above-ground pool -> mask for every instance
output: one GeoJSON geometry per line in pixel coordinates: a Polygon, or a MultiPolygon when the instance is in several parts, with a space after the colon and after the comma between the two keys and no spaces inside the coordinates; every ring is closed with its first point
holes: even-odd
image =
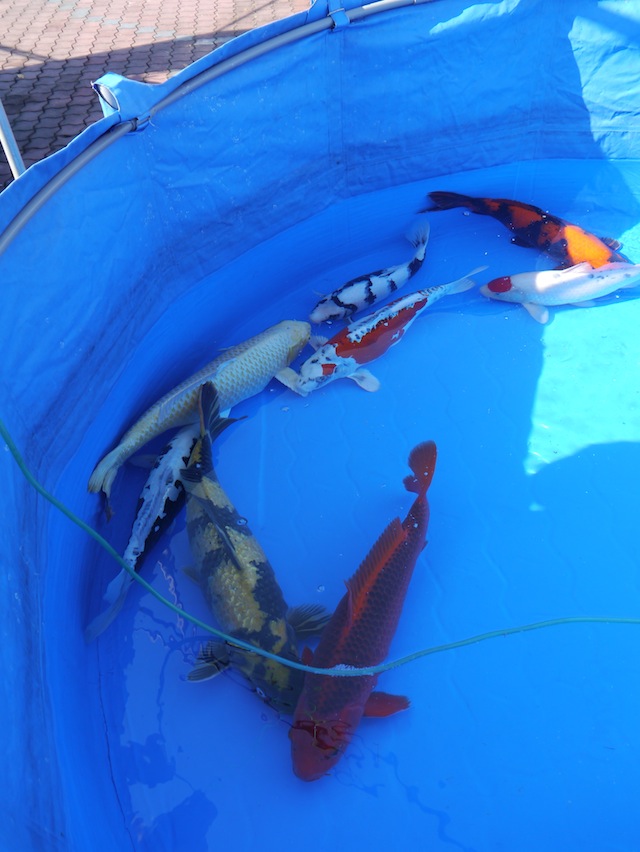
{"type": "MultiPolygon", "coordinates": [[[[537,323],[521,306],[487,299],[475,288],[443,298],[421,314],[397,345],[368,366],[381,385],[374,393],[341,379],[302,398],[276,381],[231,411],[239,420],[215,441],[213,459],[221,483],[268,555],[288,603],[336,607],[348,580],[392,518],[404,519],[415,496],[404,487],[410,449],[425,439],[438,444],[427,546],[419,557],[388,659],[483,636],[380,674],[379,689],[410,698],[410,708],[394,716],[362,721],[345,756],[328,775],[309,784],[293,775],[288,734],[292,718],[273,711],[234,670],[199,684],[186,679],[209,635],[136,584],[116,620],[89,645],[83,635],[119,566],[99,545],[37,494],[4,452],[2,710],[7,765],[0,844],[6,849],[147,850],[388,848],[486,850],[634,850],[638,848],[640,591],[637,525],[640,458],[640,290],[618,290],[589,307],[553,306],[548,324],[537,323]]],[[[357,275],[407,261],[413,251],[405,236],[420,218],[431,224],[424,265],[399,294],[452,281],[471,272],[478,286],[500,276],[552,267],[554,261],[537,250],[514,245],[501,222],[459,208],[424,212],[433,190],[526,201],[620,243],[626,258],[640,263],[639,2],[508,2],[477,4],[438,0],[406,8],[389,2],[346,12],[322,7],[233,41],[155,90],[109,77],[99,84],[108,115],[65,150],[31,169],[0,196],[5,364],[1,414],[27,465],[44,487],[123,553],[147,470],[124,464],[112,490],[113,519],[86,483],[96,462],[149,405],[216,355],[283,319],[305,320],[319,297],[357,275]]],[[[182,511],[144,560],[141,576],[181,611],[212,622],[202,591],[187,575],[192,556],[182,511]]],[[[331,338],[345,323],[312,329],[331,338]]]]}

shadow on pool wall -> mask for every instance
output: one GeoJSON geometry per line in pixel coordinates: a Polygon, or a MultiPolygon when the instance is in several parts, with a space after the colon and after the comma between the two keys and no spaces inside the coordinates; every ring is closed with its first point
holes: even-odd
{"type": "MultiPolygon", "coordinates": [[[[96,500],[83,490],[92,464],[136,414],[172,385],[186,362],[198,366],[232,335],[257,332],[252,293],[263,303],[260,320],[281,320],[282,293],[317,274],[320,266],[343,266],[354,253],[375,253],[366,242],[366,215],[313,229],[311,218],[353,197],[444,175],[443,188],[465,189],[444,179],[449,174],[473,170],[537,159],[630,160],[640,157],[640,142],[628,125],[638,117],[638,3],[524,2],[478,4],[440,0],[421,6],[384,12],[280,48],[195,90],[109,146],[56,192],[3,251],[5,350],[1,411],[35,474],[83,517],[95,518],[96,500]],[[207,292],[207,280],[252,249],[309,220],[308,241],[290,247],[277,265],[215,292],[207,292]]],[[[0,462],[15,514],[4,517],[3,625],[12,642],[3,646],[2,716],[9,768],[0,838],[18,848],[87,848],[88,838],[104,837],[104,849],[135,841],[134,807],[120,798],[127,783],[156,783],[173,768],[153,725],[130,762],[149,767],[149,776],[114,784],[108,754],[119,733],[106,730],[96,649],[81,644],[95,551],[27,489],[6,453],[0,462]]],[[[543,361],[540,326],[487,321],[482,343],[495,358],[477,359],[474,337],[455,341],[465,319],[451,309],[431,316],[428,346],[442,408],[416,401],[412,374],[394,372],[399,348],[376,370],[385,383],[376,398],[366,398],[368,427],[381,422],[407,446],[438,433],[440,481],[471,482],[468,493],[444,493],[430,536],[427,570],[417,570],[412,594],[441,606],[443,593],[471,634],[517,618],[497,571],[490,572],[489,605],[481,609],[446,580],[446,546],[461,565],[500,565],[523,556],[512,535],[497,544],[493,528],[466,539],[463,520],[486,503],[504,510],[505,523],[522,526],[528,559],[545,558],[533,513],[513,500],[528,489],[569,524],[579,525],[578,503],[561,504],[559,483],[596,480],[602,513],[627,482],[624,460],[636,461],[636,443],[612,443],[550,464],[522,487],[534,396],[543,361]],[[478,422],[478,430],[462,442],[456,424],[478,422]],[[408,401],[402,420],[389,402],[408,401]],[[478,382],[487,388],[484,399],[474,392],[478,382]]],[[[368,447],[349,444],[347,457],[355,506],[352,518],[333,518],[331,548],[340,547],[348,577],[376,535],[402,502],[403,448],[372,467],[368,447]],[[390,486],[379,501],[357,499],[379,492],[381,479],[390,486]]],[[[31,169],[0,196],[0,224],[7,227],[33,194],[100,134],[98,124],[61,153],[31,169]]],[[[145,114],[152,102],[250,43],[243,36],[155,90],[115,83],[126,119],[145,114]]],[[[314,400],[314,414],[292,420],[288,430],[317,446],[345,445],[347,439],[327,393],[314,400]]],[[[189,821],[192,805],[202,822],[190,829],[194,850],[221,809],[194,787],[144,834],[170,836],[176,819],[189,821]]],[[[281,445],[260,465],[259,490],[287,466],[298,494],[310,491],[281,445]]],[[[279,507],[266,505],[260,525],[272,533],[263,544],[275,565],[284,564],[292,542],[277,536],[279,507]]],[[[621,179],[611,222],[629,228],[637,219],[637,201],[621,179]]],[[[291,509],[294,540],[322,498],[313,494],[291,509]]],[[[264,420],[256,417],[223,444],[256,442],[264,420]]],[[[389,208],[389,232],[417,210],[410,190],[411,206],[389,208]]],[[[397,635],[402,647],[416,648],[408,618],[397,635]]],[[[532,577],[523,575],[523,589],[510,588],[511,599],[533,592],[532,577]]],[[[239,505],[255,486],[248,478],[239,485],[239,505]]],[[[471,316],[489,308],[477,298],[467,306],[471,316]]],[[[496,233],[488,223],[473,221],[474,232],[496,233]]],[[[316,3],[308,21],[321,21],[325,9],[316,3]]],[[[302,291],[290,302],[304,316],[302,291]]],[[[412,347],[420,333],[416,328],[401,346],[412,347]]],[[[110,116],[103,126],[117,129],[119,116],[110,116]]],[[[360,404],[355,387],[347,404],[360,404]]],[[[287,28],[264,28],[264,37],[287,28]]],[[[439,794],[424,783],[435,804],[439,794]]],[[[132,611],[119,628],[129,629],[132,611]]]]}

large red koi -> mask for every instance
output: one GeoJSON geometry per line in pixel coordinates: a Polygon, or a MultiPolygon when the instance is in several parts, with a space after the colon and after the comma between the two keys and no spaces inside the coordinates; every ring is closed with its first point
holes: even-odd
{"type": "Polygon", "coordinates": [[[589,262],[594,269],[610,262],[625,262],[626,258],[616,252],[622,246],[618,241],[608,238],[600,238],[574,224],[568,222],[533,205],[507,199],[478,198],[452,192],[436,191],[428,194],[433,205],[429,210],[464,207],[474,213],[493,216],[513,232],[512,243],[519,246],[536,248],[548,254],[558,262],[558,268],[566,268],[582,262],[589,262]]]}
{"type": "MultiPolygon", "coordinates": [[[[313,665],[324,668],[341,664],[354,667],[375,666],[384,660],[396,629],[416,560],[425,545],[429,516],[429,506],[426,495],[435,469],[436,445],[430,440],[415,447],[408,458],[413,475],[404,478],[405,487],[418,495],[403,522],[396,518],[389,524],[354,575],[346,584],[347,590],[322,634],[313,658],[313,665]]],[[[294,773],[303,780],[311,781],[319,778],[335,765],[347,748],[362,716],[387,716],[409,707],[408,698],[374,690],[378,676],[342,677],[308,674],[295,710],[293,725],[290,732],[294,773]]],[[[310,659],[310,652],[302,659],[310,659]]]]}

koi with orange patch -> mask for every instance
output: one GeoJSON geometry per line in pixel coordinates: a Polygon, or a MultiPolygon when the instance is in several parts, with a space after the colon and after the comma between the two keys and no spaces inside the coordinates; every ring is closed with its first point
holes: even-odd
{"type": "Polygon", "coordinates": [[[419,290],[399,298],[377,311],[351,323],[330,339],[313,335],[309,342],[317,351],[302,364],[298,374],[292,367],[281,370],[277,378],[290,389],[303,396],[336,379],[349,378],[366,391],[377,391],[381,383],[363,365],[381,356],[392,346],[401,340],[404,334],[420,313],[445,295],[463,292],[474,286],[475,282],[470,276],[488,267],[484,266],[455,281],[419,290]]]}
{"type": "MultiPolygon", "coordinates": [[[[425,545],[429,518],[429,505],[426,496],[436,465],[436,445],[432,440],[415,446],[408,459],[413,474],[404,478],[404,486],[417,496],[404,521],[396,517],[384,531],[354,575],[346,584],[347,590],[322,633],[318,646],[312,657],[313,665],[321,668],[337,666],[365,667],[377,665],[386,657],[397,626],[415,564],[425,545]]],[[[293,768],[296,775],[307,782],[318,779],[337,763],[347,748],[363,715],[383,717],[407,708],[409,704],[407,697],[374,691],[378,676],[335,677],[308,673],[305,677],[303,689],[295,709],[293,724],[289,734],[291,740],[293,768]]],[[[310,662],[311,652],[307,650],[303,656],[303,662],[310,662]]]]}
{"type": "Polygon", "coordinates": [[[536,248],[546,253],[559,263],[557,268],[566,268],[587,261],[594,268],[613,262],[626,262],[626,258],[617,252],[622,245],[614,239],[597,237],[579,226],[568,222],[533,205],[506,199],[478,198],[447,191],[433,191],[428,196],[434,205],[426,210],[436,210],[464,207],[474,213],[493,216],[513,232],[511,242],[518,246],[536,248]]]}

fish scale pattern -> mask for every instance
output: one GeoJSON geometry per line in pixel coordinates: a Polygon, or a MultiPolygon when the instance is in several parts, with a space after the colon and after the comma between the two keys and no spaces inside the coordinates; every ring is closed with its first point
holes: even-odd
{"type": "MultiPolygon", "coordinates": [[[[403,525],[396,518],[382,534],[354,576],[349,582],[349,591],[340,601],[333,617],[325,629],[314,657],[314,666],[325,667],[341,664],[357,666],[375,665],[381,662],[386,656],[399,619],[415,560],[423,545],[423,533],[428,510],[425,499],[417,498],[403,525]],[[369,582],[372,565],[386,555],[387,560],[384,569],[376,574],[373,582],[369,582]]],[[[377,679],[373,677],[328,679],[321,676],[308,676],[309,705],[319,709],[354,703],[371,689],[377,679]]]]}

